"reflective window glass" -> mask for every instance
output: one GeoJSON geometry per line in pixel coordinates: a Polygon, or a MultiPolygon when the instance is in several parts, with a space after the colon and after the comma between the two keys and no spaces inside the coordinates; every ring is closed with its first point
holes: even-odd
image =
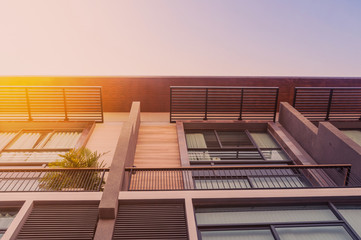
{"type": "Polygon", "coordinates": [[[214,208],[198,208],[196,211],[196,219],[198,224],[226,224],[249,223],[268,223],[291,222],[314,221],[327,221],[338,220],[337,218],[327,206],[319,205],[315,206],[284,206],[262,207],[258,207],[214,208]]]}
{"type": "Polygon", "coordinates": [[[337,208],[342,215],[351,226],[358,234],[361,238],[361,206],[357,205],[349,206],[337,206],[337,208]]]}
{"type": "Polygon", "coordinates": [[[255,240],[272,240],[274,239],[270,230],[232,230],[228,231],[203,231],[201,232],[202,240],[255,240]]]}
{"type": "Polygon", "coordinates": [[[276,228],[276,230],[279,235],[281,240],[337,240],[352,240],[352,238],[342,226],[314,226],[310,227],[298,227],[276,228]]]}

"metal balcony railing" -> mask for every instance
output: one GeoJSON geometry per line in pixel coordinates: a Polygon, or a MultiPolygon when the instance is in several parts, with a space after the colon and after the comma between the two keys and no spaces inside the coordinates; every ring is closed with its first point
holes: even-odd
{"type": "Polygon", "coordinates": [[[188,157],[191,164],[205,164],[209,163],[218,164],[256,164],[254,165],[263,164],[275,164],[292,163],[279,148],[262,148],[260,151],[256,148],[226,148],[221,149],[211,148],[192,148],[194,149],[188,148],[188,157]]]}
{"type": "Polygon", "coordinates": [[[88,121],[103,122],[102,88],[98,86],[25,86],[27,87],[2,86],[0,89],[0,121],[11,121],[15,120],[22,121],[32,120],[37,121],[57,121],[61,120],[70,121],[88,121]]]}
{"type": "Polygon", "coordinates": [[[150,191],[173,190],[206,190],[233,189],[237,190],[242,189],[273,189],[286,188],[290,189],[301,188],[329,188],[352,187],[361,187],[361,181],[351,174],[351,165],[345,164],[340,165],[314,165],[310,166],[300,165],[250,166],[234,167],[235,166],[213,167],[192,167],[170,168],[126,168],[128,185],[128,191],[150,191]]]}
{"type": "Polygon", "coordinates": [[[102,191],[104,183],[105,176],[110,169],[104,168],[78,168],[80,169],[72,168],[52,168],[48,169],[42,168],[36,169],[0,169],[0,192],[67,192],[74,192],[83,191],[87,192],[102,191]]]}
{"type": "Polygon", "coordinates": [[[293,106],[306,117],[312,121],[343,120],[361,120],[361,87],[296,87],[295,90],[293,106]]]}
{"type": "Polygon", "coordinates": [[[174,122],[178,120],[265,120],[274,121],[275,119],[277,107],[279,89],[276,87],[229,87],[215,86],[211,87],[205,86],[172,86],[170,89],[170,122],[174,122]]]}

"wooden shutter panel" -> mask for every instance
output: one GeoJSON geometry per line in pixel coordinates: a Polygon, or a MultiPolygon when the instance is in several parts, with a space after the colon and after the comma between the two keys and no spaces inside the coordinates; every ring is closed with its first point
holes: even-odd
{"type": "Polygon", "coordinates": [[[74,240],[83,239],[81,240],[93,239],[96,224],[98,215],[98,203],[83,203],[81,204],[36,204],[22,228],[17,238],[18,240],[24,239],[28,240],[37,239],[70,239],[74,240]]]}
{"type": "Polygon", "coordinates": [[[141,240],[150,239],[188,239],[186,220],[184,206],[182,203],[151,203],[129,204],[124,204],[120,203],[114,231],[113,240],[122,239],[137,239],[141,240]]]}

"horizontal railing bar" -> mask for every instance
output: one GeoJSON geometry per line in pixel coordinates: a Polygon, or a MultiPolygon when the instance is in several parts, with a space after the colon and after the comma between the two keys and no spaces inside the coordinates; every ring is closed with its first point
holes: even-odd
{"type": "Polygon", "coordinates": [[[242,166],[221,166],[223,167],[217,166],[193,166],[189,167],[167,168],[147,168],[129,167],[125,168],[126,171],[135,170],[135,171],[140,170],[148,170],[152,171],[161,170],[167,171],[165,170],[188,170],[197,169],[206,170],[210,169],[212,170],[233,169],[254,169],[252,168],[259,169],[274,169],[278,168],[293,169],[305,169],[312,168],[316,169],[329,168],[348,168],[352,166],[351,164],[326,164],[322,165],[276,165],[260,166],[256,165],[242,166]]]}
{"type": "Polygon", "coordinates": [[[333,89],[342,89],[340,90],[344,89],[348,89],[353,90],[360,89],[361,91],[361,87],[295,87],[295,89],[310,89],[308,90],[317,89],[326,89],[324,90],[333,89]]]}
{"type": "Polygon", "coordinates": [[[190,160],[190,163],[193,164],[212,164],[210,163],[217,164],[266,164],[285,163],[292,163],[292,161],[290,160],[264,160],[263,158],[259,158],[259,161],[258,158],[254,160],[239,160],[239,158],[235,160],[190,160]]]}
{"type": "Polygon", "coordinates": [[[8,149],[3,149],[2,152],[66,152],[72,149],[73,148],[47,148],[37,149],[33,148],[29,149],[18,149],[6,148],[8,149]]]}
{"type": "Polygon", "coordinates": [[[212,89],[278,89],[278,87],[246,87],[228,86],[170,86],[171,89],[205,89],[205,88],[212,89]]]}
{"type": "Polygon", "coordinates": [[[238,228],[261,227],[263,226],[269,228],[269,225],[279,226],[279,225],[291,227],[297,225],[307,225],[312,224],[312,226],[328,225],[330,226],[343,224],[343,220],[324,220],[322,221],[304,221],[284,222],[271,222],[251,223],[253,224],[248,223],[222,224],[223,225],[217,224],[199,224],[196,226],[200,229],[204,230],[209,228],[210,229],[217,229],[238,228]]]}
{"type": "Polygon", "coordinates": [[[0,169],[0,173],[3,172],[42,172],[61,171],[109,171],[109,168],[30,168],[32,169],[27,168],[19,169],[21,168],[17,168],[15,169],[0,169]]]}
{"type": "Polygon", "coordinates": [[[7,88],[16,88],[20,89],[29,88],[36,88],[34,89],[39,88],[80,88],[84,89],[89,88],[89,89],[94,88],[100,89],[103,87],[99,86],[1,86],[2,89],[7,88]]]}
{"type": "Polygon", "coordinates": [[[257,148],[255,147],[227,147],[221,148],[213,147],[215,148],[209,147],[211,148],[188,148],[189,151],[225,151],[223,152],[232,151],[257,151],[257,148]]]}

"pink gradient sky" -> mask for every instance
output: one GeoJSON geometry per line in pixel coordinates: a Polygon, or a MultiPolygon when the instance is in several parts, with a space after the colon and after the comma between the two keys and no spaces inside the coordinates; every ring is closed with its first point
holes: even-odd
{"type": "Polygon", "coordinates": [[[34,75],[87,76],[155,76],[199,75],[214,76],[348,76],[361,77],[361,1],[317,0],[302,0],[298,1],[280,0],[142,0],[102,0],[0,0],[0,76],[34,75]]]}

